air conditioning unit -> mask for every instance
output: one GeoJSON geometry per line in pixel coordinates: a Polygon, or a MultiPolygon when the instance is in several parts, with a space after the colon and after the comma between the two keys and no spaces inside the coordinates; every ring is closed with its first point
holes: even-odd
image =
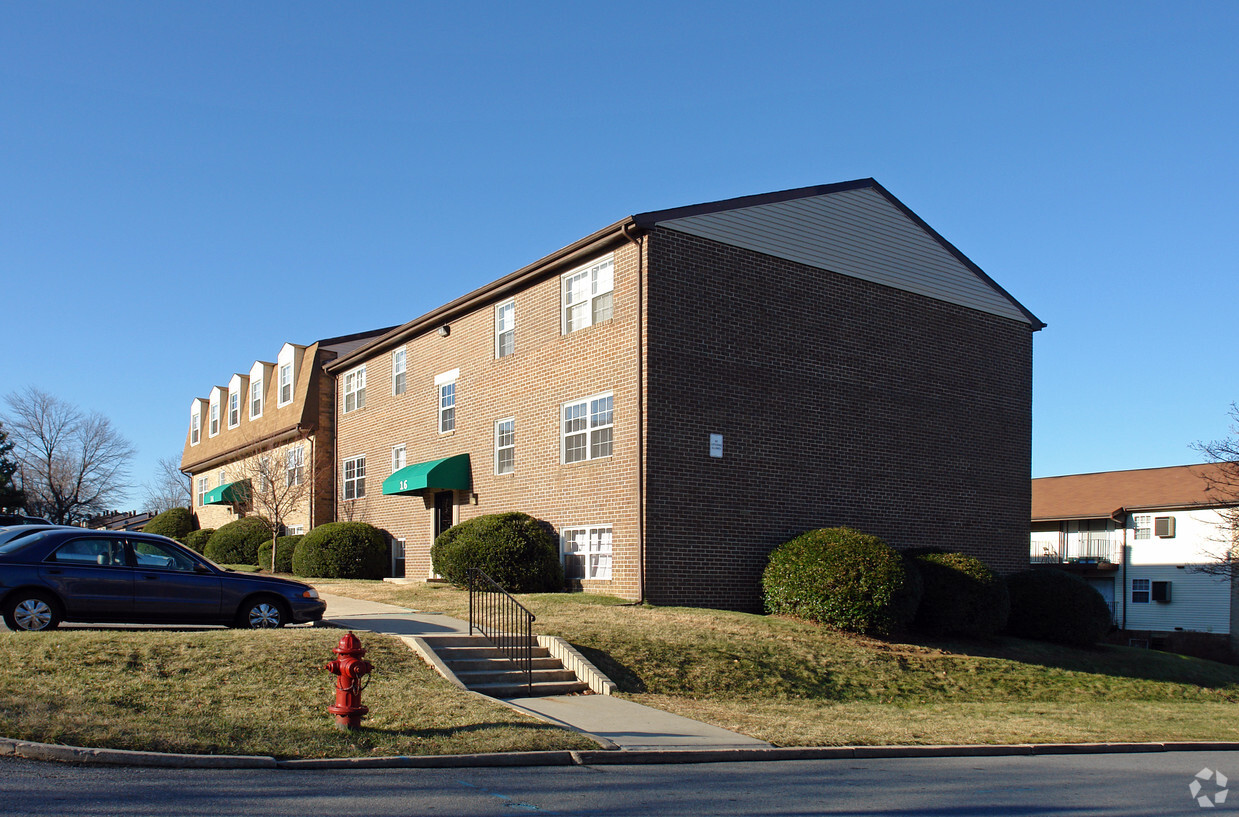
{"type": "Polygon", "coordinates": [[[1171,538],[1175,537],[1176,521],[1175,517],[1169,516],[1154,517],[1154,531],[1156,536],[1162,538],[1171,538]]]}
{"type": "Polygon", "coordinates": [[[1155,602],[1169,603],[1171,600],[1171,581],[1153,581],[1151,584],[1151,599],[1155,602]]]}

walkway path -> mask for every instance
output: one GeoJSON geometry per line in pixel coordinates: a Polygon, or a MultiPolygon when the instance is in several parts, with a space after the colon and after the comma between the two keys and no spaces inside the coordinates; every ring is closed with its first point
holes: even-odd
{"type": "MultiPolygon", "coordinates": [[[[767,742],[605,694],[512,699],[503,701],[509,706],[544,720],[584,732],[626,750],[661,749],[723,749],[768,747],[767,742]]],[[[326,621],[342,628],[403,636],[419,636],[469,632],[468,622],[438,613],[425,613],[389,604],[361,600],[324,593],[322,597],[328,603],[326,621]]]]}

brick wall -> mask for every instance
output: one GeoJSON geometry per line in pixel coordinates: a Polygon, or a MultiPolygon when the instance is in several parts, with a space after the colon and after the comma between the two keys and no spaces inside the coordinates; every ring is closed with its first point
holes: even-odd
{"type": "Polygon", "coordinates": [[[443,338],[432,329],[395,346],[388,345],[367,356],[365,408],[343,413],[343,381],[352,364],[336,373],[336,496],[343,497],[342,462],[359,455],[366,456],[365,498],[337,503],[337,518],[367,521],[406,543],[405,574],[413,578],[430,576],[429,552],[433,531],[433,495],[381,495],[381,484],[392,472],[391,447],[404,444],[407,465],[462,454],[470,454],[473,489],[453,495],[455,522],[489,513],[519,510],[552,524],[557,535],[565,526],[610,524],[613,529],[613,579],[588,585],[592,589],[629,597],[636,595],[637,508],[637,251],[631,244],[616,248],[613,319],[563,336],[560,326],[560,275],[567,267],[515,294],[515,352],[495,360],[495,307],[504,297],[450,322],[450,334],[443,338]],[[560,416],[562,403],[611,391],[614,398],[613,456],[574,464],[561,464],[560,416]],[[436,376],[457,368],[455,430],[445,435],[438,432],[436,376]],[[510,417],[516,420],[515,473],[495,475],[495,421],[510,417]],[[392,349],[406,349],[406,393],[392,395],[392,349]]]}
{"type": "Polygon", "coordinates": [[[649,236],[647,520],[647,597],[656,603],[759,609],[760,577],[771,548],[808,529],[846,524],[874,534],[899,547],[936,546],[972,553],[1003,573],[1026,567],[1030,511],[1031,333],[1029,325],[660,228],[649,236]],[[724,458],[709,457],[709,434],[724,436],[724,458]]]}

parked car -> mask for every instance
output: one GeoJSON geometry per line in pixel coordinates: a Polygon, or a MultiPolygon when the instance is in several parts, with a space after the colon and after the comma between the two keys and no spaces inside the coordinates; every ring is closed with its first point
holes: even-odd
{"type": "Polygon", "coordinates": [[[39,524],[46,525],[53,524],[48,520],[41,517],[28,516],[20,514],[6,514],[0,514],[0,526],[28,525],[39,524]]]}
{"type": "Polygon", "coordinates": [[[13,528],[0,528],[0,610],[8,627],[14,631],[54,629],[63,621],[96,622],[223,624],[247,628],[280,627],[287,623],[320,620],[326,607],[315,589],[305,583],[276,577],[235,572],[219,566],[170,539],[153,534],[48,526],[6,538],[13,528]]]}

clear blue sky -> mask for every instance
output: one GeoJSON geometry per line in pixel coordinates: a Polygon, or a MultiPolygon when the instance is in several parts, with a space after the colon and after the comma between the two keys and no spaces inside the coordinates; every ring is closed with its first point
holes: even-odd
{"type": "Polygon", "coordinates": [[[180,456],[192,400],[282,345],[402,323],[631,213],[790,188],[874,176],[1050,326],[1034,339],[1034,475],[1183,464],[1198,459],[1189,444],[1227,434],[1227,406],[1239,397],[1234,352],[1239,291],[1236,191],[1239,179],[1239,3],[748,2],[652,3],[32,3],[0,2],[0,262],[8,344],[0,366],[1,392],[32,385],[109,416],[138,449],[132,481],[147,480],[159,456],[180,456]]]}

